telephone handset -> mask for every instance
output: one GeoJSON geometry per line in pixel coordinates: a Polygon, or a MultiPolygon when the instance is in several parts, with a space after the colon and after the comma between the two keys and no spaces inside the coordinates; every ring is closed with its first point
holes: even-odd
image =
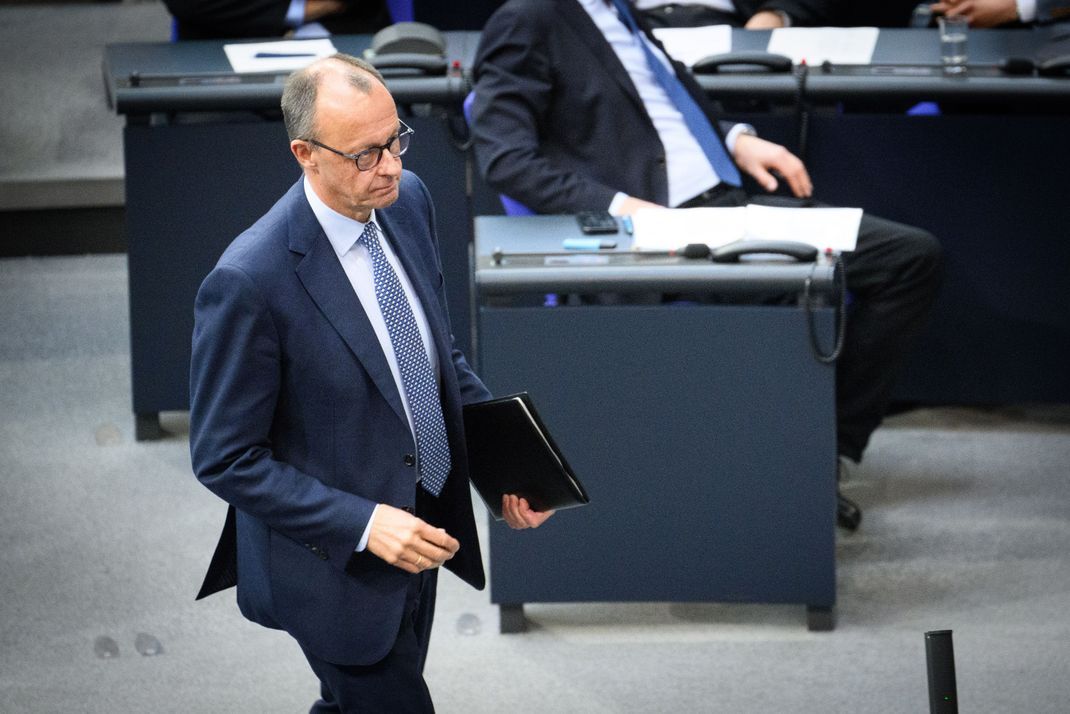
{"type": "Polygon", "coordinates": [[[773,73],[790,73],[793,67],[792,60],[787,56],[759,51],[738,51],[708,56],[700,60],[693,65],[691,69],[694,74],[716,74],[724,70],[731,72],[753,72],[756,68],[773,73]]]}
{"type": "Polygon", "coordinates": [[[366,59],[385,76],[400,76],[413,75],[422,76],[446,74],[449,64],[445,57],[446,45],[443,35],[434,27],[425,23],[413,22],[399,22],[382,29],[373,36],[371,46],[364,54],[366,59]]]}
{"type": "Polygon", "coordinates": [[[758,240],[741,239],[722,246],[714,250],[711,255],[711,261],[721,263],[732,263],[739,262],[742,257],[750,255],[761,255],[770,254],[786,256],[792,258],[798,262],[814,262],[818,254],[817,248],[809,244],[792,241],[758,240]]]}

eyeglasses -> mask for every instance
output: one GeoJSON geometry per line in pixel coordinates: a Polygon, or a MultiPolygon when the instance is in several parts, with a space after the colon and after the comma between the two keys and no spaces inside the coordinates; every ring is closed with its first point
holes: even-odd
{"type": "Polygon", "coordinates": [[[314,139],[305,139],[310,143],[353,161],[359,171],[368,171],[374,168],[379,164],[384,150],[389,151],[392,156],[399,157],[407,151],[414,130],[399,120],[401,131],[392,137],[384,144],[380,146],[371,147],[355,154],[351,154],[340,151],[324,144],[314,139]]]}

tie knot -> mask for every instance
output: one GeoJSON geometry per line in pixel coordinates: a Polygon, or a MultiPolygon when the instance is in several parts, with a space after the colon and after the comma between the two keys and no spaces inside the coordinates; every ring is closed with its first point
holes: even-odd
{"type": "Polygon", "coordinates": [[[375,223],[369,221],[365,226],[358,240],[359,242],[363,242],[370,248],[373,243],[377,243],[378,239],[378,231],[375,223]]]}

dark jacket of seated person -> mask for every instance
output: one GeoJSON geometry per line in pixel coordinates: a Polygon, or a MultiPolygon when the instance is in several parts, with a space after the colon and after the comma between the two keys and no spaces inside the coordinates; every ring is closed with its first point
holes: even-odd
{"type": "Polygon", "coordinates": [[[177,23],[177,38],[183,40],[221,38],[279,37],[301,24],[319,21],[331,34],[352,34],[373,33],[390,24],[390,18],[384,0],[306,0],[303,15],[295,24],[289,24],[287,16],[292,0],[165,0],[165,4],[177,23]]]}

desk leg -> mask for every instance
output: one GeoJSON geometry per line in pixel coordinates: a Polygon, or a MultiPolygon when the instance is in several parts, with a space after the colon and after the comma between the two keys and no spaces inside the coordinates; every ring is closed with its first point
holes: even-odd
{"type": "Polygon", "coordinates": [[[500,633],[504,634],[521,633],[527,631],[527,624],[523,610],[523,604],[500,604],[500,633]]]}
{"type": "Polygon", "coordinates": [[[146,413],[135,413],[135,441],[158,440],[163,437],[163,431],[160,425],[158,412],[150,412],[146,413]]]}
{"type": "Polygon", "coordinates": [[[833,607],[813,606],[807,605],[807,626],[809,631],[832,631],[835,627],[835,612],[833,607]]]}

